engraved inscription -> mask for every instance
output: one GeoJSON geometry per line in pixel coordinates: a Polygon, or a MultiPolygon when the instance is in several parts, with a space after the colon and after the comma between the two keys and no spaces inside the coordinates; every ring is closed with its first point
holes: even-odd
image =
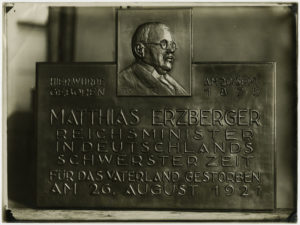
{"type": "Polygon", "coordinates": [[[102,76],[101,75],[90,77],[72,77],[64,78],[63,74],[62,73],[60,78],[58,75],[52,76],[51,76],[49,80],[49,84],[50,88],[49,93],[50,96],[58,96],[62,97],[71,96],[87,96],[85,97],[94,96],[104,96],[105,94],[105,82],[103,78],[98,78],[102,76]]]}
{"type": "MultiPolygon", "coordinates": [[[[56,165],[61,166],[99,167],[106,165],[116,169],[92,171],[88,170],[75,171],[71,170],[60,175],[60,170],[49,170],[49,181],[54,182],[55,188],[57,179],[76,183],[82,179],[91,181],[123,183],[134,182],[136,184],[125,185],[121,192],[135,196],[143,194],[162,195],[165,191],[152,192],[153,185],[159,189],[171,182],[172,195],[194,195],[201,189],[199,184],[235,183],[240,184],[248,183],[257,185],[251,189],[256,189],[263,180],[264,173],[258,170],[253,171],[256,157],[255,132],[263,123],[260,118],[260,111],[252,109],[232,109],[228,111],[217,109],[212,110],[202,109],[156,110],[146,112],[141,109],[115,109],[111,108],[105,110],[101,109],[59,110],[50,109],[49,115],[51,127],[61,127],[55,130],[56,142],[56,165]],[[148,120],[146,124],[140,118],[141,110],[148,120]],[[228,168],[234,171],[217,171],[208,169],[228,168]],[[127,170],[126,166],[133,166],[140,171],[127,170]],[[164,171],[155,171],[162,167],[167,167],[172,170],[164,171]],[[146,170],[150,168],[155,168],[154,174],[146,170]],[[101,126],[110,126],[110,128],[101,128],[101,126]],[[146,125],[153,126],[150,130],[146,125]],[[124,128],[114,128],[118,125],[124,128]],[[145,127],[137,125],[143,123],[145,127]],[[176,128],[180,125],[184,128],[176,128]],[[237,129],[242,125],[243,129],[237,129]],[[249,171],[241,171],[245,168],[249,171]],[[181,167],[187,169],[182,171],[181,167]]],[[[241,192],[245,197],[249,187],[245,185],[238,186],[225,186],[225,191],[230,189],[233,195],[235,188],[245,190],[241,192]]],[[[90,183],[89,186],[98,189],[97,183],[90,183]]],[[[219,186],[214,186],[216,193],[220,194],[219,186]]],[[[113,184],[107,183],[107,187],[112,188],[113,184]]],[[[92,191],[93,195],[100,192],[92,191]]],[[[52,192],[61,194],[64,192],[52,192]]]]}
{"type": "Polygon", "coordinates": [[[111,86],[116,81],[111,78],[115,71],[113,65],[106,68],[106,74],[98,68],[91,69],[90,65],[85,66],[92,74],[75,74],[75,66],[66,65],[69,69],[69,73],[64,74],[57,80],[54,75],[55,69],[47,64],[48,71],[40,82],[39,99],[39,129],[48,130],[38,134],[38,155],[39,159],[38,184],[38,205],[45,206],[98,207],[117,208],[142,208],[211,209],[272,209],[274,205],[273,174],[273,139],[272,132],[273,104],[265,100],[273,98],[269,80],[273,74],[273,64],[258,65],[254,64],[206,64],[194,66],[194,85],[200,84],[191,97],[178,99],[150,97],[116,97],[116,87],[111,86]],[[67,95],[53,97],[44,91],[52,88],[97,87],[110,91],[99,97],[84,95],[71,96],[67,95]],[[243,94],[237,95],[234,91],[236,87],[244,88],[243,94]],[[236,67],[237,74],[224,73],[236,67]],[[259,88],[259,95],[253,95],[253,87],[259,88]],[[220,95],[220,89],[225,87],[227,95],[220,95]],[[209,95],[202,91],[209,86],[209,95]],[[97,80],[94,74],[102,74],[97,80]]]}
{"type": "Polygon", "coordinates": [[[229,74],[217,76],[214,76],[214,74],[205,74],[204,76],[203,74],[204,79],[203,81],[204,85],[204,89],[203,90],[206,94],[207,96],[211,96],[212,91],[216,92],[220,96],[226,96],[229,94],[239,97],[240,97],[244,96],[248,91],[252,96],[254,96],[258,97],[260,92],[260,88],[257,82],[257,80],[255,76],[249,77],[242,77],[239,75],[233,75],[229,74]]]}

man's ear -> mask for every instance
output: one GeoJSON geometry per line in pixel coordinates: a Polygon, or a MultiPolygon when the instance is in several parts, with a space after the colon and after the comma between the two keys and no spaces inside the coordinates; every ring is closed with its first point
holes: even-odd
{"type": "Polygon", "coordinates": [[[145,47],[143,43],[137,43],[134,48],[135,54],[141,58],[144,58],[145,54],[145,47]]]}

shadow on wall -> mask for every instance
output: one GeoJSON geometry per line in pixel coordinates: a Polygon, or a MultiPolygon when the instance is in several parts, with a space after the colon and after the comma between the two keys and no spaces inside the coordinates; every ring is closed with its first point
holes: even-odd
{"type": "MultiPolygon", "coordinates": [[[[30,104],[31,108],[26,105],[30,103],[23,101],[19,104],[25,106],[31,110],[21,111],[16,110],[7,118],[7,167],[8,173],[7,177],[8,185],[8,199],[12,200],[11,204],[17,204],[34,207],[36,204],[36,153],[34,129],[34,111],[33,99],[35,92],[31,90],[30,104]]],[[[40,25],[26,21],[15,21],[18,25],[18,29],[25,28],[29,31],[35,30],[41,32],[47,32],[47,47],[45,50],[48,56],[47,62],[72,62],[74,57],[75,23],[75,7],[49,7],[49,14],[48,23],[40,25]]],[[[34,84],[32,77],[32,73],[35,69],[35,62],[42,60],[39,54],[39,60],[35,59],[36,55],[32,54],[30,59],[34,58],[30,63],[31,66],[23,67],[17,66],[19,69],[16,74],[25,73],[23,70],[27,69],[32,72],[27,73],[28,76],[22,76],[18,81],[23,80],[27,81],[28,85],[22,86],[18,89],[27,95],[34,84]]],[[[35,37],[34,35],[30,36],[26,33],[25,37],[35,37]]],[[[11,89],[12,93],[16,94],[15,90],[11,89]]],[[[11,83],[15,85],[12,81],[11,83]]]]}
{"type": "MultiPolygon", "coordinates": [[[[34,128],[35,128],[34,119],[34,101],[35,91],[31,90],[30,110],[22,111],[15,110],[8,118],[7,122],[7,167],[8,173],[7,177],[8,185],[8,199],[11,200],[10,204],[15,205],[15,204],[24,206],[35,207],[36,203],[36,152],[34,128]]],[[[36,30],[47,33],[47,47],[45,50],[48,56],[47,62],[72,62],[74,57],[74,52],[75,8],[73,7],[49,7],[49,16],[47,24],[38,25],[25,21],[18,22],[18,29],[26,28],[30,31],[36,30]]],[[[18,65],[19,70],[17,74],[26,73],[22,70],[34,71],[35,62],[40,60],[35,59],[36,55],[33,54],[30,58],[35,60],[29,62],[32,67],[29,66],[24,68],[18,65]]],[[[29,85],[21,86],[23,93],[27,94],[34,83],[34,79],[30,79],[29,85]]],[[[31,78],[34,73],[29,73],[21,77],[27,81],[29,76],[31,78]]],[[[27,106],[28,102],[23,101],[22,104],[27,106]]],[[[26,33],[25,37],[34,37],[30,36],[26,33]]]]}
{"type": "MultiPolygon", "coordinates": [[[[17,111],[10,116],[7,121],[7,147],[8,149],[7,154],[8,165],[7,163],[8,175],[8,198],[14,201],[23,205],[34,207],[35,205],[36,181],[36,150],[35,145],[34,124],[34,120],[33,107],[31,107],[31,111],[21,112],[23,111],[17,111]]],[[[34,91],[31,92],[32,100],[34,95],[34,91]]]]}

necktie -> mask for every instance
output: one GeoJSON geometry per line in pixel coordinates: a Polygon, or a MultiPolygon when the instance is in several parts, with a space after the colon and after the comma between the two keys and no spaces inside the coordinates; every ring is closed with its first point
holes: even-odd
{"type": "Polygon", "coordinates": [[[160,75],[160,79],[159,77],[160,82],[164,84],[174,95],[175,93],[175,89],[172,84],[171,84],[166,80],[165,75],[160,75]]]}

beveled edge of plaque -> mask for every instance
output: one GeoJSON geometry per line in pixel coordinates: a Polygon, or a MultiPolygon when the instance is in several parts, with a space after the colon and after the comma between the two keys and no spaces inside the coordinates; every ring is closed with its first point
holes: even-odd
{"type": "MultiPolygon", "coordinates": [[[[273,151],[274,149],[272,162],[273,164],[274,186],[273,199],[273,208],[267,209],[228,209],[230,210],[219,208],[212,209],[206,208],[208,209],[188,208],[184,209],[170,208],[156,208],[162,211],[185,211],[189,212],[193,211],[208,212],[273,212],[276,208],[276,175],[275,160],[276,156],[275,151],[275,124],[273,123],[272,128],[273,132],[272,139],[273,151]]],[[[228,65],[232,64],[261,65],[272,64],[274,69],[273,72],[272,83],[274,88],[272,93],[274,95],[272,99],[273,109],[273,122],[277,122],[275,120],[275,102],[276,104],[275,97],[275,90],[276,86],[274,87],[274,83],[276,83],[276,62],[228,62],[222,63],[224,62],[200,62],[198,63],[194,63],[195,65],[206,64],[228,65]]],[[[64,206],[60,207],[52,206],[41,206],[38,202],[38,196],[36,191],[36,207],[43,209],[76,209],[81,210],[79,209],[91,210],[95,209],[102,210],[114,210],[112,211],[121,210],[125,210],[129,211],[140,210],[139,208],[131,207],[124,209],[125,208],[115,207],[79,207],[73,206],[75,207],[64,206]]],[[[38,75],[37,71],[39,66],[44,65],[86,65],[90,64],[95,65],[95,64],[104,65],[112,65],[116,66],[116,64],[114,63],[81,62],[77,63],[60,63],[36,62],[36,77],[37,77],[36,81],[38,84],[38,75]]],[[[140,209],[146,211],[154,211],[154,208],[145,208],[140,209]]],[[[36,90],[38,91],[38,85],[36,90]]],[[[37,131],[36,133],[36,139],[37,137],[37,131]]],[[[38,107],[38,104],[35,105],[38,107]]],[[[38,142],[35,143],[38,145],[38,142]]],[[[37,176],[38,169],[36,174],[37,176]]],[[[37,188],[37,185],[34,186],[37,188]]],[[[37,91],[36,96],[37,98],[37,91]]]]}

